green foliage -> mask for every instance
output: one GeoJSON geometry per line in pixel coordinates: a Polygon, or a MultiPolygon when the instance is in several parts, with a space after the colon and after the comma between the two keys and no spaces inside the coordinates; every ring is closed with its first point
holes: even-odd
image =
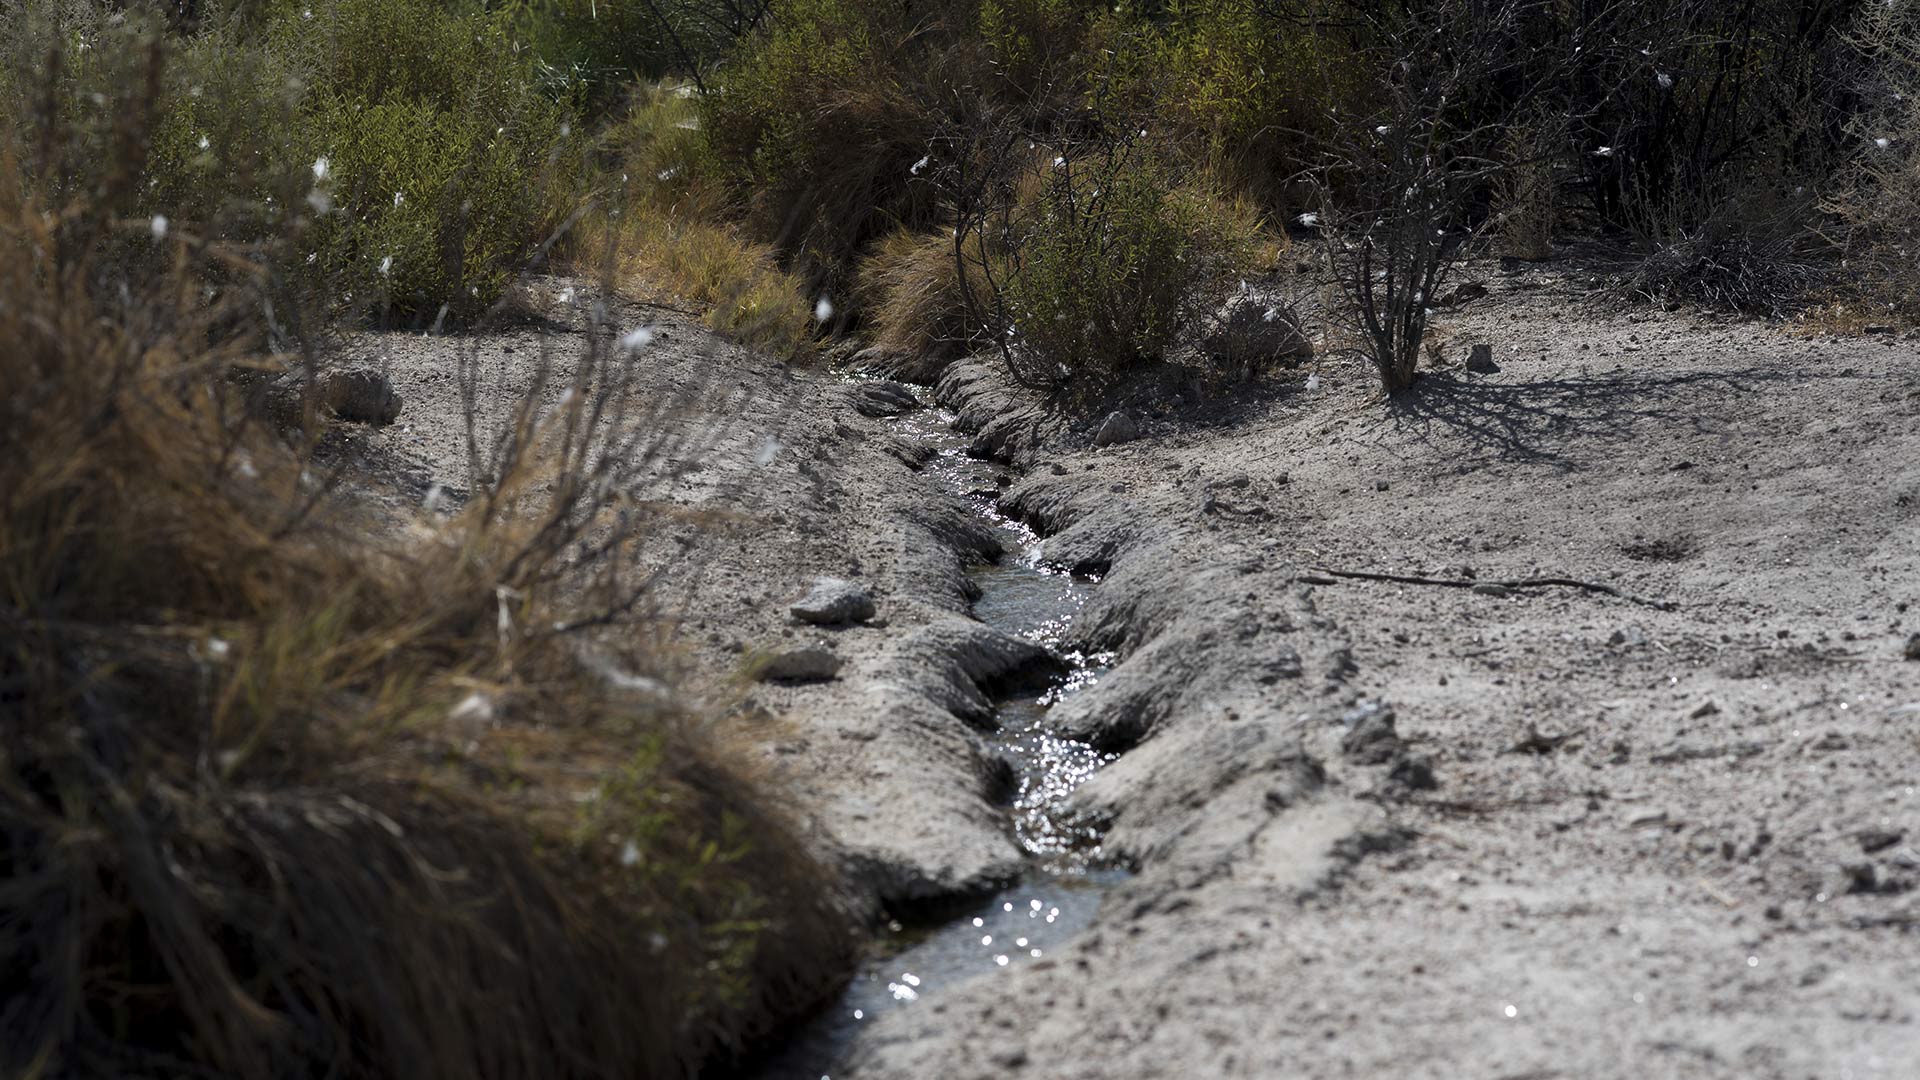
{"type": "Polygon", "coordinates": [[[994,58],[995,67],[1024,99],[1043,99],[1052,92],[1078,90],[1077,79],[1091,13],[1103,11],[1105,5],[1078,0],[980,0],[977,31],[994,58]]]}
{"type": "Polygon", "coordinates": [[[1215,301],[1226,284],[1249,271],[1256,253],[1256,229],[1251,216],[1204,191],[1176,181],[1170,169],[1136,161],[1125,147],[1081,162],[1060,158],[1043,180],[1030,217],[1007,261],[1001,284],[1016,334],[1015,348],[1074,374],[1103,374],[1162,357],[1215,301]]]}
{"type": "Polygon", "coordinates": [[[1099,32],[1114,59],[1111,98],[1179,145],[1186,158],[1230,178],[1271,209],[1299,199],[1291,184],[1324,148],[1343,114],[1352,115],[1368,90],[1367,73],[1349,38],[1310,18],[1282,18],[1270,8],[1239,0],[1198,0],[1171,5],[1162,21],[1105,19],[1099,32]]]}
{"type": "Polygon", "coordinates": [[[915,177],[912,165],[925,155],[940,118],[913,98],[903,80],[921,81],[927,72],[914,70],[916,53],[900,43],[911,36],[897,5],[876,0],[789,0],[777,6],[770,27],[743,48],[726,70],[720,92],[703,101],[707,136],[725,169],[730,188],[746,206],[755,231],[837,292],[856,255],[870,242],[897,225],[927,224],[934,216],[932,188],[915,177]]]}
{"type": "Polygon", "coordinates": [[[427,312],[444,303],[457,315],[473,315],[492,303],[553,218],[548,162],[562,159],[570,117],[568,105],[535,92],[531,57],[514,47],[506,15],[481,11],[460,14],[423,0],[335,0],[281,16],[269,33],[286,53],[301,58],[314,88],[303,110],[328,173],[315,186],[325,197],[308,247],[349,289],[404,311],[427,312]]]}
{"type": "Polygon", "coordinates": [[[427,0],[316,0],[260,5],[212,21],[192,36],[168,33],[149,19],[116,19],[102,6],[79,4],[0,17],[15,39],[8,59],[10,112],[39,116],[48,83],[29,74],[56,51],[63,62],[51,89],[72,175],[40,174],[37,183],[74,195],[100,186],[99,161],[139,170],[131,204],[112,209],[126,215],[159,216],[207,237],[250,243],[273,239],[278,274],[355,308],[431,315],[443,304],[458,318],[485,310],[557,216],[557,162],[565,161],[573,102],[539,92],[530,54],[516,48],[504,13],[444,7],[427,0]],[[130,132],[120,101],[126,88],[145,84],[160,107],[146,111],[148,130],[130,132]],[[117,153],[114,146],[137,135],[140,154],[117,153]]]}
{"type": "Polygon", "coordinates": [[[617,171],[625,191],[660,208],[680,208],[695,217],[718,217],[725,198],[722,164],[714,152],[703,127],[701,110],[690,85],[642,84],[634,88],[628,108],[600,136],[601,151],[610,171],[617,171]]]}

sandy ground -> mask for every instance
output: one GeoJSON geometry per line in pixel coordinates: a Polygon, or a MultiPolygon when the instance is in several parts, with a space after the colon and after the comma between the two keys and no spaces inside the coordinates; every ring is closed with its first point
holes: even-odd
{"type": "MultiPolygon", "coordinates": [[[[925,1012],[900,1011],[872,1035],[858,1076],[1904,1077],[1920,1071],[1920,905],[1920,668],[1902,652],[1920,617],[1920,371],[1911,339],[1806,339],[1759,325],[1599,302],[1577,275],[1488,275],[1492,294],[1447,321],[1457,341],[1493,341],[1501,373],[1435,372],[1401,402],[1381,404],[1358,362],[1326,361],[1313,391],[1295,378],[1262,396],[1150,420],[1145,440],[1094,452],[1071,425],[1027,451],[1030,476],[1007,500],[1057,530],[1062,560],[1111,560],[1106,606],[1082,631],[1125,643],[1122,667],[1066,710],[1081,729],[1139,743],[1080,793],[1111,816],[1113,846],[1138,860],[1141,874],[1058,962],[965,989],[925,1012]],[[1492,581],[1553,575],[1600,583],[1674,607],[1671,611],[1567,587],[1484,591],[1327,577],[1314,568],[1492,581]],[[1382,711],[1392,708],[1403,745],[1376,755],[1341,748],[1350,726],[1382,711]],[[1265,660],[1317,644],[1347,651],[1276,682],[1265,660]],[[1436,789],[1390,780],[1405,759],[1430,758],[1436,789]]],[[[989,376],[951,372],[942,388],[981,426],[1013,413],[989,376]]]]}
{"type": "Polygon", "coordinates": [[[974,723],[991,709],[984,688],[1043,657],[1037,647],[989,630],[971,618],[965,566],[999,552],[992,533],[962,501],[921,480],[913,470],[917,443],[899,436],[895,419],[863,415],[853,401],[860,387],[818,368],[802,370],[720,340],[680,312],[616,301],[594,327],[595,292],[585,283],[557,278],[533,280],[512,328],[465,335],[368,334],[347,343],[347,360],[386,371],[405,404],[395,425],[353,434],[350,449],[375,474],[396,510],[435,497],[453,507],[471,487],[461,371],[470,371],[482,456],[545,365],[552,372],[541,400],[550,405],[568,390],[591,340],[616,344],[643,327],[651,337],[622,364],[633,380],[632,412],[651,454],[625,493],[630,507],[650,515],[646,545],[635,555],[636,570],[657,576],[651,599],[670,677],[808,825],[821,855],[842,865],[857,918],[889,906],[985,890],[1023,866],[1001,808],[989,802],[991,774],[974,723]],[[822,574],[848,579],[871,589],[879,609],[870,625],[825,628],[800,625],[787,611],[822,574]],[[811,645],[823,645],[847,664],[835,681],[813,683],[756,682],[753,668],[768,656],[811,645]]]}
{"type": "MultiPolygon", "coordinates": [[[[1137,869],[1075,943],[885,1017],[836,1077],[1902,1077],[1920,1074],[1920,662],[1902,659],[1920,604],[1920,369],[1912,339],[1796,337],[1775,327],[1600,302],[1574,272],[1486,273],[1492,294],[1446,319],[1451,337],[1494,342],[1499,374],[1436,370],[1400,402],[1380,403],[1360,363],[1337,358],[1257,387],[1143,406],[1144,439],[1094,451],[1090,423],[1047,415],[982,364],[950,369],[937,391],[1016,473],[1000,504],[1050,535],[1048,557],[1104,575],[1073,633],[1121,658],[1105,679],[1054,707],[1060,726],[1125,753],[1075,795],[1080,809],[1108,823],[1108,853],[1137,869]],[[1327,569],[1491,582],[1551,575],[1602,584],[1663,607],[1567,587],[1477,590],[1340,578],[1327,569]]],[[[673,569],[659,595],[678,621],[689,690],[730,708],[744,752],[762,759],[866,901],[892,907],[981,888],[1020,867],[973,730],[996,682],[1035,658],[970,621],[964,565],[993,547],[961,504],[916,476],[894,420],[861,415],[844,380],[725,347],[674,314],[622,306],[612,327],[655,326],[650,385],[686,393],[706,434],[656,475],[645,497],[687,512],[648,558],[673,569]],[[797,628],[785,610],[817,573],[871,584],[884,625],[828,632],[797,628]],[[822,639],[849,663],[836,682],[792,686],[739,680],[754,653],[822,639]]],[[[540,347],[561,354],[588,329],[546,282],[547,324],[480,338],[370,337],[354,351],[389,368],[408,405],[398,425],[365,438],[406,499],[432,484],[466,485],[452,362],[464,350],[494,374],[484,403],[498,415],[540,347]]]]}

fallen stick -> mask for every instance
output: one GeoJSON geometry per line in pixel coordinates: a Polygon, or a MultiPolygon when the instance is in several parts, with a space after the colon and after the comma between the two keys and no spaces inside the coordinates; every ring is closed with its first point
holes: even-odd
{"type": "Polygon", "coordinates": [[[1609,595],[1637,604],[1665,611],[1677,610],[1678,605],[1671,601],[1652,600],[1623,592],[1609,585],[1561,577],[1545,577],[1483,581],[1472,579],[1456,579],[1360,571],[1350,571],[1321,566],[1311,567],[1314,572],[1332,577],[1408,584],[1463,588],[1491,585],[1512,589],[1556,586],[1569,587],[1609,595]]]}

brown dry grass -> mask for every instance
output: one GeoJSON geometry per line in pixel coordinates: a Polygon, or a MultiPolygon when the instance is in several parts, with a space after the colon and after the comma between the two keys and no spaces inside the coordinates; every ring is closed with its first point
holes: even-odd
{"type": "MultiPolygon", "coordinates": [[[[543,415],[530,404],[499,447],[497,481],[449,520],[419,521],[404,537],[374,524],[302,448],[252,420],[239,372],[287,364],[266,351],[262,301],[274,287],[252,256],[201,239],[215,231],[176,221],[161,239],[149,222],[38,201],[9,157],[0,172],[0,878],[0,1075],[513,1077],[688,1075],[737,1048],[820,990],[847,953],[847,928],[829,875],[809,859],[775,804],[729,766],[704,725],[640,683],[607,678],[582,658],[587,634],[627,624],[645,604],[617,566],[636,525],[616,525],[623,462],[645,459],[646,426],[626,410],[635,388],[603,346],[581,359],[566,405],[543,415]],[[125,263],[102,260],[104,251],[144,253],[125,263]]],[[[106,188],[138,182],[137,161],[101,169],[106,188]]],[[[629,647],[616,661],[644,673],[655,658],[629,647]]]]}
{"type": "Polygon", "coordinates": [[[627,208],[618,219],[600,215],[581,224],[573,251],[576,268],[592,276],[610,279],[624,292],[646,299],[680,298],[688,302],[710,328],[744,344],[782,358],[805,358],[812,353],[816,327],[812,305],[804,298],[799,277],[781,268],[771,247],[744,239],[734,226],[641,201],[627,208]]]}
{"type": "MultiPolygon", "coordinates": [[[[982,342],[983,329],[967,306],[952,236],[937,233],[917,234],[902,230],[883,238],[857,271],[855,293],[875,344],[927,356],[962,352],[982,342]]],[[[967,280],[977,301],[988,305],[992,287],[985,271],[985,261],[978,235],[971,235],[965,260],[967,280]]]]}
{"type": "Polygon", "coordinates": [[[695,102],[671,85],[655,84],[638,87],[628,111],[601,140],[609,155],[620,163],[622,184],[609,200],[610,208],[589,216],[571,236],[567,251],[577,270],[614,281],[623,291],[647,299],[677,298],[692,304],[709,327],[742,343],[782,357],[799,358],[811,355],[816,327],[813,307],[798,276],[782,268],[773,247],[752,241],[725,219],[726,194],[707,151],[695,102]]]}

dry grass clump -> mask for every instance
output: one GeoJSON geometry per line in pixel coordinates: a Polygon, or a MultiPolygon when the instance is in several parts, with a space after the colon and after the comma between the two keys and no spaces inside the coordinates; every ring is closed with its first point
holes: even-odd
{"type": "Polygon", "coordinates": [[[620,184],[608,200],[612,208],[590,214],[568,239],[572,260],[584,273],[610,280],[629,292],[652,297],[679,297],[697,306],[708,326],[743,343],[785,358],[810,354],[817,325],[800,277],[782,267],[772,246],[750,240],[724,214],[727,196],[706,142],[696,101],[679,87],[656,83],[637,88],[627,113],[603,135],[602,147],[619,172],[620,184]]]}
{"type": "Polygon", "coordinates": [[[961,281],[963,271],[976,303],[987,303],[992,290],[983,247],[977,233],[968,236],[965,257],[957,258],[952,234],[917,234],[903,230],[883,238],[859,268],[855,292],[875,345],[908,351],[918,358],[959,354],[986,341],[984,329],[973,313],[961,281]]]}
{"type": "Polygon", "coordinates": [[[1620,282],[1620,288],[1632,296],[1670,303],[1780,319],[1803,304],[1823,279],[1819,267],[1803,255],[1809,198],[1777,191],[1773,186],[1758,185],[1721,200],[1694,224],[1679,215],[1652,216],[1641,226],[1639,240],[1651,253],[1620,282]]]}
{"type": "MultiPolygon", "coordinates": [[[[582,356],[563,406],[544,414],[529,405],[495,448],[496,481],[448,521],[422,522],[405,538],[372,526],[309,459],[248,419],[232,372],[281,362],[261,352],[262,271],[177,221],[170,228],[36,202],[10,165],[0,169],[0,1022],[0,1075],[507,1077],[690,1075],[807,1000],[844,957],[847,931],[830,883],[765,797],[726,767],[704,730],[645,679],[609,679],[582,662],[582,636],[644,610],[644,597],[619,570],[637,519],[616,514],[627,461],[646,461],[649,433],[613,355],[582,356]],[[129,278],[94,257],[111,242],[149,244],[165,272],[129,278]],[[225,287],[212,302],[205,284],[215,266],[225,287]]],[[[617,663],[645,673],[654,659],[626,652],[617,663]]]]}
{"type": "Polygon", "coordinates": [[[811,306],[804,297],[799,276],[781,268],[771,248],[743,238],[734,226],[641,202],[616,217],[599,215],[578,227],[573,254],[581,270],[614,281],[621,289],[643,296],[677,296],[695,304],[707,326],[744,344],[787,359],[811,354],[816,327],[811,306]]]}

